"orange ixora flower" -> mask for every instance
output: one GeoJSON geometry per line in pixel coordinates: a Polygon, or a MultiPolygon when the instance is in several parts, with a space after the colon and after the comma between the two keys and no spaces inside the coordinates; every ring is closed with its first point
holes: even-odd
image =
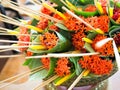
{"type": "Polygon", "coordinates": [[[93,12],[97,10],[96,6],[94,5],[88,5],[85,9],[84,11],[93,12]]]}
{"type": "MultiPolygon", "coordinates": [[[[101,16],[97,17],[97,16],[85,18],[84,20],[94,27],[97,28],[101,29],[103,32],[108,32],[109,28],[109,17],[105,15],[101,16]]],[[[86,28],[87,31],[91,30],[91,28],[87,27],[86,28]]]]}
{"type": "Polygon", "coordinates": [[[50,63],[50,58],[41,58],[41,60],[40,60],[43,65],[43,67],[46,67],[44,68],[49,69],[50,63]]]}
{"type": "MultiPolygon", "coordinates": [[[[79,31],[86,29],[84,27],[85,25],[84,24],[73,17],[71,16],[72,17],[68,16],[67,18],[68,18],[65,22],[64,20],[64,25],[69,29],[67,30],[72,30],[76,32],[79,31]]],[[[82,16],[81,18],[83,18],[82,16]]]]}
{"type": "Polygon", "coordinates": [[[100,58],[98,55],[93,55],[95,56],[83,56],[83,58],[79,60],[79,64],[80,64],[82,68],[88,69],[93,73],[99,75],[101,75],[110,74],[110,73],[113,68],[112,60],[108,60],[100,58]]]}
{"type": "Polygon", "coordinates": [[[51,33],[48,32],[44,33],[44,35],[41,35],[40,38],[41,45],[45,46],[47,49],[51,49],[52,48],[57,44],[58,40],[58,37],[54,34],[56,33],[51,33]]]}
{"type": "Polygon", "coordinates": [[[113,46],[112,45],[112,41],[110,41],[100,48],[96,47],[96,43],[101,40],[107,38],[106,36],[102,35],[97,35],[93,41],[92,45],[93,49],[97,52],[100,52],[101,55],[106,56],[114,56],[113,46]]]}
{"type": "MultiPolygon", "coordinates": [[[[30,42],[30,37],[28,31],[28,29],[24,27],[20,27],[20,34],[28,34],[28,36],[26,36],[20,35],[18,39],[20,40],[18,41],[29,42],[30,42]]],[[[18,42],[18,45],[21,46],[27,46],[29,44],[23,43],[18,42]]],[[[22,52],[28,49],[26,48],[20,48],[20,52],[21,50],[22,52]]]]}
{"type": "Polygon", "coordinates": [[[86,37],[86,36],[83,31],[80,31],[72,35],[72,43],[76,50],[84,51],[85,50],[84,47],[85,42],[81,40],[83,39],[82,38],[86,37]]]}
{"type": "Polygon", "coordinates": [[[52,15],[54,13],[52,11],[44,7],[42,7],[41,10],[41,12],[48,15],[52,15]]]}
{"type": "Polygon", "coordinates": [[[57,75],[62,76],[64,76],[70,74],[70,68],[69,63],[70,65],[69,59],[64,57],[65,58],[62,58],[58,59],[57,63],[57,67],[55,69],[56,74],[57,72],[57,75]]]}
{"type": "Polygon", "coordinates": [[[48,25],[48,22],[49,20],[45,18],[41,18],[41,20],[37,23],[37,27],[44,30],[48,25]]]}

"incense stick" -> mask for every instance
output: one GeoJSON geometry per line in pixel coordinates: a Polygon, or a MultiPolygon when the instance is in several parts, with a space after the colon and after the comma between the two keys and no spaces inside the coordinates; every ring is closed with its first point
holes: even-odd
{"type": "Polygon", "coordinates": [[[45,87],[43,86],[47,85],[53,81],[60,76],[55,75],[54,76],[47,80],[43,82],[35,88],[33,89],[36,90],[40,90],[40,88],[45,87]]]}

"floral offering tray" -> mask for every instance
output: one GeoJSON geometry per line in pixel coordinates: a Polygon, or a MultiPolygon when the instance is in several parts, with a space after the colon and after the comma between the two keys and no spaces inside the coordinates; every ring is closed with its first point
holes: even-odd
{"type": "MultiPolygon", "coordinates": [[[[0,0],[2,5],[24,13],[32,19],[28,21],[21,19],[13,19],[4,15],[0,14],[1,21],[15,25],[19,26],[13,30],[6,29],[1,27],[1,35],[14,35],[18,37],[18,41],[8,40],[0,40],[2,42],[6,42],[17,43],[10,46],[0,46],[1,49],[5,49],[7,52],[7,48],[20,50],[23,54],[26,60],[23,65],[27,66],[31,69],[30,78],[35,78],[44,80],[40,85],[35,88],[35,90],[39,90],[40,88],[45,86],[51,83],[55,86],[59,86],[62,85],[67,86],[69,90],[76,86],[84,86],[89,85],[96,84],[107,79],[119,70],[120,66],[120,55],[119,57],[120,48],[120,2],[112,0],[76,0],[50,0],[50,3],[43,1],[36,0],[30,1],[34,4],[42,6],[40,11],[31,10],[25,6],[22,6],[15,2],[8,0],[4,1],[0,0]]],[[[11,56],[12,57],[15,55],[11,56]]]]}

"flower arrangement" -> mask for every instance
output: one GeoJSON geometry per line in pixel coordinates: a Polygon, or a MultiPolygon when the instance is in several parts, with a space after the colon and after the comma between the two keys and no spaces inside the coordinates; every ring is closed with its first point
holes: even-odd
{"type": "MultiPolygon", "coordinates": [[[[41,4],[42,6],[40,12],[46,15],[47,15],[47,17],[40,16],[38,21],[38,19],[34,18],[28,23],[26,24],[33,26],[37,28],[37,31],[32,31],[36,29],[34,28],[30,28],[21,26],[16,29],[21,34],[27,34],[26,36],[24,35],[19,35],[18,38],[19,42],[18,43],[19,46],[27,46],[29,47],[20,48],[20,51],[25,53],[26,57],[42,56],[42,58],[32,58],[26,59],[25,63],[23,64],[28,66],[32,69],[41,66],[43,69],[31,76],[40,75],[40,73],[44,73],[44,75],[42,75],[42,79],[45,79],[45,81],[50,83],[51,82],[56,86],[63,85],[61,84],[66,85],[65,83],[74,78],[80,75],[82,77],[77,81],[79,81],[79,85],[88,85],[97,83],[106,79],[112,75],[117,71],[115,58],[116,58],[115,50],[114,49],[113,42],[114,40],[116,44],[119,51],[120,48],[119,37],[120,36],[119,29],[120,31],[119,24],[120,17],[119,12],[120,11],[119,2],[115,2],[114,0],[91,0],[91,2],[88,1],[90,0],[71,0],[58,0],[60,1],[55,0],[51,0],[51,2],[55,3],[57,5],[53,7],[52,6],[44,2],[40,3],[39,1],[35,0],[37,4],[41,4]],[[102,40],[106,40],[108,38],[112,38],[106,44],[105,42],[103,46],[99,47],[96,44],[102,40]],[[93,53],[93,55],[73,56],[65,56],[63,55],[70,54],[80,54],[84,53],[93,53]],[[23,41],[26,42],[32,42],[31,44],[27,43],[22,43],[23,41]],[[49,16],[55,19],[53,20],[48,18],[48,17],[49,16]],[[49,56],[52,52],[53,56],[49,56]],[[60,56],[56,55],[60,54],[60,56]],[[89,80],[88,82],[86,81],[89,80]]],[[[41,87],[45,85],[46,85],[46,83],[39,86],[41,87]]],[[[72,86],[68,89],[71,90],[72,86]]]]}

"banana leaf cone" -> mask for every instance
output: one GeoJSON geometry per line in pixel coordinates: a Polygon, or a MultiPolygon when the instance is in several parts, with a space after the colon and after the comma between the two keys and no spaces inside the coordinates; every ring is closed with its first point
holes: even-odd
{"type": "Polygon", "coordinates": [[[29,51],[34,52],[32,53],[37,53],[41,54],[46,53],[61,52],[64,52],[69,50],[72,46],[72,45],[69,39],[68,39],[58,32],[54,31],[54,32],[58,38],[58,41],[54,47],[50,49],[46,50],[34,50],[30,48],[29,47],[29,51]]]}

